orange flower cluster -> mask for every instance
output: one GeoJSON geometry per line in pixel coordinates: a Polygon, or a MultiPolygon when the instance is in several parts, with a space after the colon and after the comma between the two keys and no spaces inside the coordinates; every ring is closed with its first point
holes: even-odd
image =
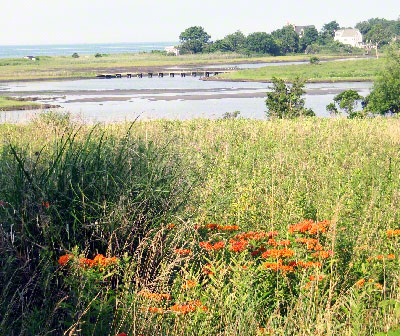
{"type": "Polygon", "coordinates": [[[321,275],[317,277],[313,275],[310,275],[309,278],[310,281],[314,281],[316,280],[321,281],[325,278],[321,275]]]}
{"type": "Polygon", "coordinates": [[[299,243],[305,244],[308,250],[321,251],[323,248],[318,239],[308,238],[298,238],[297,237],[296,242],[299,243]]]}
{"type": "Polygon", "coordinates": [[[400,229],[395,229],[397,230],[387,230],[387,235],[389,238],[392,237],[399,235],[400,235],[400,229]]]}
{"type": "Polygon", "coordinates": [[[204,274],[209,275],[211,275],[215,274],[211,271],[212,265],[210,264],[206,264],[208,265],[203,266],[202,270],[204,274]]]}
{"type": "Polygon", "coordinates": [[[306,233],[310,235],[313,235],[326,232],[329,225],[330,225],[330,221],[326,220],[321,222],[315,222],[311,220],[304,220],[304,221],[294,225],[290,225],[289,228],[289,233],[296,233],[294,232],[306,233]]]}
{"type": "Polygon", "coordinates": [[[196,300],[197,301],[191,301],[187,303],[189,304],[183,305],[177,304],[170,307],[169,309],[174,312],[176,313],[185,314],[196,311],[198,309],[200,309],[204,311],[207,311],[208,309],[207,307],[202,305],[200,301],[196,300]]]}
{"type": "Polygon", "coordinates": [[[224,226],[216,224],[207,224],[206,227],[208,229],[214,229],[222,231],[234,231],[239,230],[239,226],[235,225],[228,225],[224,226]]]}
{"type": "Polygon", "coordinates": [[[330,251],[319,251],[311,254],[314,258],[325,259],[329,258],[332,254],[332,252],[330,251]]]}
{"type": "Polygon", "coordinates": [[[105,257],[101,254],[97,254],[94,259],[84,258],[80,258],[79,261],[80,266],[85,267],[91,267],[98,266],[105,267],[114,264],[118,261],[118,257],[113,257],[109,258],[105,257]]]}
{"type": "Polygon", "coordinates": [[[190,249],[175,249],[175,253],[180,254],[178,255],[184,256],[188,255],[192,252],[191,251],[190,249]]]}
{"type": "Polygon", "coordinates": [[[294,267],[290,265],[283,265],[283,263],[282,259],[280,259],[275,263],[267,262],[263,264],[264,267],[270,270],[277,271],[289,272],[293,272],[294,271],[294,267]]]}
{"type": "Polygon", "coordinates": [[[164,313],[164,309],[162,308],[154,307],[150,307],[146,310],[149,312],[153,313],[162,314],[164,313]]]}
{"type": "Polygon", "coordinates": [[[137,295],[145,298],[151,300],[158,301],[167,300],[171,300],[172,298],[173,297],[169,294],[159,293],[154,293],[147,291],[139,291],[137,295]]]}
{"type": "Polygon", "coordinates": [[[291,241],[289,240],[277,241],[272,238],[267,241],[267,244],[275,247],[280,246],[289,246],[291,245],[291,241]]]}
{"type": "Polygon", "coordinates": [[[225,246],[225,242],[223,241],[221,241],[214,244],[212,244],[208,242],[201,242],[199,243],[200,247],[201,247],[209,251],[211,250],[215,250],[216,251],[224,248],[225,246]]]}
{"type": "Polygon", "coordinates": [[[171,224],[168,224],[166,228],[170,230],[174,228],[175,228],[176,224],[173,223],[169,223],[171,224]]]}
{"type": "Polygon", "coordinates": [[[241,239],[236,241],[232,239],[230,239],[229,242],[231,245],[229,249],[234,252],[241,252],[245,250],[247,248],[248,242],[247,240],[241,239]]]}
{"type": "Polygon", "coordinates": [[[193,281],[189,280],[187,280],[183,286],[182,286],[184,290],[189,289],[195,287],[197,283],[193,281]]]}
{"type": "Polygon", "coordinates": [[[285,258],[292,257],[295,253],[295,251],[290,249],[284,248],[282,249],[272,249],[268,250],[262,254],[262,257],[265,258],[285,258]]]}
{"type": "Polygon", "coordinates": [[[365,279],[361,279],[359,280],[354,284],[359,288],[363,287],[366,281],[365,279]]]}
{"type": "Polygon", "coordinates": [[[251,240],[255,240],[257,241],[262,240],[266,238],[272,238],[280,233],[278,231],[264,232],[257,232],[252,231],[245,233],[237,234],[234,238],[238,240],[244,239],[251,240]]]}
{"type": "MultiPolygon", "coordinates": [[[[383,255],[380,255],[376,256],[376,259],[379,260],[385,260],[385,259],[389,260],[393,260],[395,259],[395,255],[393,254],[389,254],[387,256],[383,255]]],[[[374,257],[369,257],[368,259],[367,257],[367,262],[369,262],[375,259],[374,257]]]]}
{"type": "Polygon", "coordinates": [[[74,258],[74,255],[70,254],[66,254],[62,256],[61,255],[58,261],[58,264],[62,266],[65,266],[69,261],[70,260],[74,258]]]}

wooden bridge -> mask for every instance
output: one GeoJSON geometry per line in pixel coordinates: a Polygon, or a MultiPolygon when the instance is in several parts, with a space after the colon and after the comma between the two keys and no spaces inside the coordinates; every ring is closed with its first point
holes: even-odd
{"type": "Polygon", "coordinates": [[[120,78],[124,77],[129,78],[136,77],[140,78],[147,77],[149,78],[158,77],[162,78],[167,76],[172,77],[179,76],[183,78],[187,76],[198,77],[196,76],[203,77],[209,77],[211,76],[234,71],[234,67],[229,69],[221,70],[178,70],[166,70],[157,72],[149,71],[139,72],[117,73],[108,73],[98,74],[95,78],[104,78],[108,79],[115,78],[120,78]]]}

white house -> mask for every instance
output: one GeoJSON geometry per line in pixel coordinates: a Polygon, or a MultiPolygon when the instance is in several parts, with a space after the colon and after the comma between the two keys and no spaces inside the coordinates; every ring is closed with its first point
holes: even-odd
{"type": "Polygon", "coordinates": [[[175,56],[179,56],[180,54],[180,50],[177,48],[173,46],[167,46],[169,47],[165,47],[165,51],[169,54],[175,54],[175,56]]]}
{"type": "Polygon", "coordinates": [[[27,59],[29,59],[33,61],[34,61],[37,59],[33,56],[25,56],[22,58],[27,59]]]}
{"type": "Polygon", "coordinates": [[[345,44],[360,48],[363,47],[363,42],[362,44],[363,38],[361,32],[357,29],[341,29],[337,31],[336,30],[334,40],[342,43],[345,44]]]}

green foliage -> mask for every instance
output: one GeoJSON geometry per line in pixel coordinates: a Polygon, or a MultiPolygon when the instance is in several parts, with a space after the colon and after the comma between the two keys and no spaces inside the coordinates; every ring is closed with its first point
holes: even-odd
{"type": "Polygon", "coordinates": [[[374,43],[378,43],[379,45],[383,45],[388,43],[395,37],[400,35],[400,20],[389,20],[381,18],[370,18],[372,19],[358,23],[355,27],[360,30],[363,35],[363,40],[367,42],[371,40],[374,43]]]}
{"type": "Polygon", "coordinates": [[[336,31],[340,28],[339,24],[335,21],[332,21],[328,23],[323,25],[322,32],[322,33],[327,35],[331,37],[332,39],[335,35],[335,31],[336,31]]]}
{"type": "Polygon", "coordinates": [[[273,31],[271,34],[276,40],[279,46],[282,53],[294,53],[298,51],[299,49],[299,37],[291,25],[287,26],[284,26],[283,28],[273,31]]]}
{"type": "Polygon", "coordinates": [[[78,53],[73,53],[72,56],[72,58],[79,58],[80,56],[79,57],[78,53]]]}
{"type": "Polygon", "coordinates": [[[304,87],[304,81],[297,77],[293,82],[291,86],[285,84],[284,80],[276,78],[273,78],[272,92],[267,92],[266,106],[268,107],[267,116],[273,118],[286,118],[290,119],[302,116],[313,116],[315,115],[313,111],[304,107],[306,101],[301,97],[305,94],[304,87]]]}
{"type": "Polygon", "coordinates": [[[250,52],[261,53],[275,55],[279,55],[279,47],[276,42],[272,36],[264,32],[257,32],[249,35],[246,40],[247,50],[250,52]]]}
{"type": "Polygon", "coordinates": [[[376,24],[366,33],[364,37],[365,41],[371,41],[371,42],[379,47],[383,45],[387,44],[391,41],[392,37],[390,32],[389,30],[384,28],[381,24],[376,24]]]}
{"type": "Polygon", "coordinates": [[[373,89],[366,99],[366,109],[371,112],[379,114],[394,113],[400,113],[400,49],[393,48],[388,50],[385,67],[378,79],[374,83],[373,89]]]}
{"type": "Polygon", "coordinates": [[[104,56],[103,55],[99,53],[96,53],[95,56],[97,58],[104,56]]]}
{"type": "Polygon", "coordinates": [[[316,56],[312,56],[311,58],[310,56],[310,64],[319,64],[320,62],[320,58],[316,56]]]}
{"type": "Polygon", "coordinates": [[[240,111],[235,111],[233,112],[225,112],[222,117],[222,119],[235,119],[240,115],[240,111]]]}
{"type": "Polygon", "coordinates": [[[346,90],[342,92],[334,97],[334,102],[327,105],[326,109],[331,114],[335,115],[340,113],[337,107],[343,110],[348,116],[350,118],[362,117],[363,114],[354,110],[358,104],[363,102],[364,98],[363,96],[359,95],[357,91],[349,89],[351,90],[346,90]]]}
{"type": "Polygon", "coordinates": [[[186,53],[197,53],[202,52],[204,47],[210,40],[211,36],[205,32],[204,28],[200,26],[193,26],[188,28],[180,34],[179,39],[181,43],[181,52],[186,53]]]}
{"type": "Polygon", "coordinates": [[[308,27],[306,28],[305,28],[303,36],[301,37],[299,42],[301,51],[305,51],[307,47],[317,42],[318,40],[319,35],[317,29],[313,27],[308,27]]]}

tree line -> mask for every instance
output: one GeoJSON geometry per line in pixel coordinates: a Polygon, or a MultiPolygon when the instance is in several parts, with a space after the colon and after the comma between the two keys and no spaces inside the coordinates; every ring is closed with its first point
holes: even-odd
{"type": "MultiPolygon", "coordinates": [[[[375,115],[399,115],[400,111],[400,49],[395,46],[391,46],[387,51],[385,68],[374,82],[371,92],[365,97],[361,96],[356,90],[346,90],[335,96],[332,103],[328,104],[326,108],[331,115],[345,115],[349,118],[363,118],[375,115]]],[[[286,84],[282,79],[274,78],[271,89],[267,94],[266,104],[268,111],[266,112],[268,117],[277,118],[294,118],[304,116],[315,116],[315,114],[311,109],[305,108],[305,100],[303,96],[305,93],[304,87],[305,81],[298,78],[294,79],[291,85],[286,84]]]]}
{"type": "MultiPolygon", "coordinates": [[[[244,54],[266,54],[274,56],[285,55],[291,53],[305,53],[310,54],[323,52],[340,53],[350,53],[360,51],[359,49],[334,41],[335,31],[341,28],[337,21],[332,21],[323,25],[322,29],[319,32],[314,26],[307,26],[301,36],[298,35],[292,25],[287,25],[270,33],[262,32],[256,32],[246,35],[239,31],[227,35],[222,39],[212,41],[210,36],[203,27],[199,26],[189,27],[179,35],[180,44],[180,50],[182,54],[187,54],[221,52],[234,52],[244,54]]],[[[372,43],[376,43],[380,46],[388,44],[400,36],[400,18],[396,20],[389,20],[376,18],[358,23],[356,27],[363,35],[365,42],[371,41],[372,43]]]]}

